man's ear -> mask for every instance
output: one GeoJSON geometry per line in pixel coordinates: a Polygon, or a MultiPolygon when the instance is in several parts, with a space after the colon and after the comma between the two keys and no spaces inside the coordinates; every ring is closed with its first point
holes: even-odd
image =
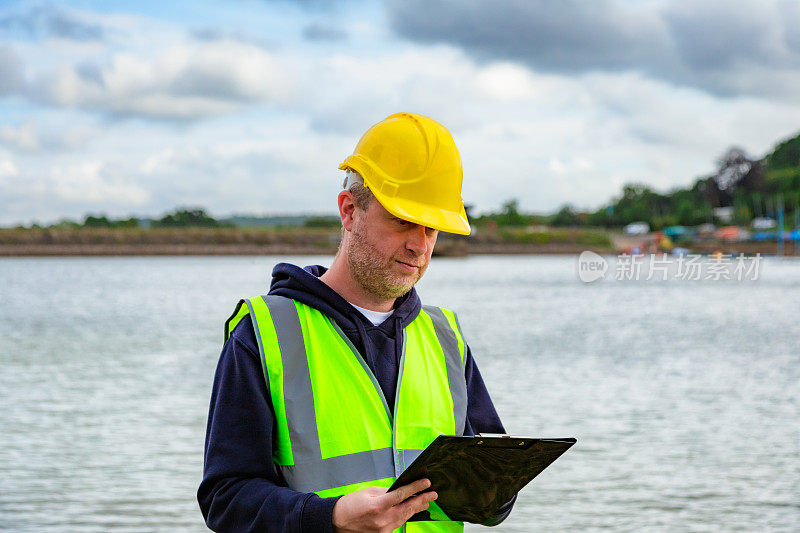
{"type": "Polygon", "coordinates": [[[350,191],[344,190],[338,194],[338,205],[343,228],[347,231],[351,231],[353,226],[356,207],[353,195],[350,191]]]}

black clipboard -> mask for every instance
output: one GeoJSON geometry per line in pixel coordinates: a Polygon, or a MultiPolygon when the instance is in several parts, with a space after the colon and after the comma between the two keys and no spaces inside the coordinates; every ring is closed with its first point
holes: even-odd
{"type": "MultiPolygon", "coordinates": [[[[406,468],[390,487],[389,491],[423,478],[428,478],[431,482],[430,490],[435,490],[439,496],[431,505],[437,512],[439,508],[450,520],[477,523],[485,522],[526,485],[572,446],[577,442],[575,438],[552,439],[516,437],[504,435],[450,436],[440,435],[406,468]]],[[[416,514],[411,520],[432,520],[431,510],[416,514]]]]}

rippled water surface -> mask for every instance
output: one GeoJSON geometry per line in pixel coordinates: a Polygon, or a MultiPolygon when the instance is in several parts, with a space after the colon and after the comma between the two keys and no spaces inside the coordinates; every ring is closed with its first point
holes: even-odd
{"type": "MultiPolygon", "coordinates": [[[[513,532],[554,530],[661,531],[797,531],[800,524],[800,260],[767,260],[758,280],[749,282],[691,281],[581,283],[576,276],[575,257],[509,257],[437,258],[418,287],[424,302],[454,307],[507,430],[518,435],[577,438],[579,443],[522,491],[512,516],[495,530],[513,532]]],[[[201,476],[204,432],[212,377],[221,345],[223,323],[239,298],[265,292],[275,257],[224,258],[70,258],[0,259],[0,529],[27,531],[205,531],[194,495],[201,476]]],[[[299,264],[329,264],[331,258],[283,258],[299,264]]]]}

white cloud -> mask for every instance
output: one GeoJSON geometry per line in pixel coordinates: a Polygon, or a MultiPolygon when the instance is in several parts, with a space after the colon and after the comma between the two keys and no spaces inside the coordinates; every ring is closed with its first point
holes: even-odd
{"type": "Polygon", "coordinates": [[[212,41],[174,46],[152,57],[125,52],[113,54],[106,63],[74,61],[36,75],[28,88],[27,94],[36,101],[60,107],[76,107],[113,116],[140,116],[165,119],[194,119],[228,113],[242,108],[247,103],[285,100],[292,90],[292,80],[287,69],[269,52],[256,46],[233,41],[212,41]]]}
{"type": "Polygon", "coordinates": [[[117,216],[157,214],[180,205],[200,205],[219,215],[235,212],[335,212],[335,195],[341,182],[336,166],[350,152],[366,128],[396,111],[420,112],[441,121],[453,133],[464,161],[464,199],[481,211],[497,208],[503,201],[516,196],[524,210],[552,211],[566,202],[594,209],[619,192],[624,182],[646,182],[659,189],[689,184],[695,177],[713,171],[713,159],[731,144],[741,144],[752,153],[763,154],[778,139],[793,133],[800,123],[800,106],[788,99],[724,98],[647,77],[640,72],[546,73],[509,61],[477,61],[457,47],[418,45],[382,39],[375,49],[353,44],[363,38],[352,28],[365,23],[351,22],[348,42],[270,48],[228,37],[200,40],[172,25],[117,19],[114,31],[103,29],[113,45],[61,42],[59,51],[51,41],[12,45],[30,71],[27,97],[32,101],[30,117],[0,125],[0,139],[14,159],[0,192],[1,223],[25,221],[28,216],[54,220],[66,215],[80,217],[88,210],[117,216]],[[129,32],[132,41],[121,45],[123,32],[129,32]]]}
{"type": "Polygon", "coordinates": [[[38,122],[31,119],[27,119],[17,124],[0,126],[0,143],[5,145],[19,152],[35,152],[48,153],[75,149],[83,145],[101,132],[98,128],[90,125],[69,123],[65,124],[60,124],[49,121],[46,127],[41,126],[38,122]]]}
{"type": "Polygon", "coordinates": [[[23,123],[16,127],[8,125],[0,127],[0,142],[9,145],[18,150],[23,151],[32,151],[39,148],[39,139],[33,122],[28,121],[23,123]]]}
{"type": "Polygon", "coordinates": [[[88,41],[101,40],[105,38],[105,27],[101,24],[93,23],[82,13],[65,9],[53,4],[43,4],[39,5],[33,5],[28,11],[3,13],[0,19],[0,29],[10,29],[24,32],[34,37],[59,39],[79,41],[88,41]]]}
{"type": "Polygon", "coordinates": [[[490,99],[503,102],[525,101],[533,99],[541,92],[541,87],[536,82],[528,69],[516,64],[504,62],[504,63],[492,64],[480,70],[474,78],[475,89],[490,99]]]}
{"type": "Polygon", "coordinates": [[[591,2],[554,2],[546,0],[497,0],[493,2],[433,0],[388,0],[387,5],[389,23],[400,35],[419,43],[446,43],[461,47],[478,60],[517,61],[539,71],[571,74],[631,72],[646,73],[648,77],[702,90],[718,95],[757,95],[799,102],[798,91],[785,82],[798,82],[800,59],[800,33],[797,23],[800,12],[797,2],[781,0],[720,0],[701,2],[666,0],[643,2],[612,0],[595,0],[591,2]]]}
{"type": "Polygon", "coordinates": [[[137,185],[127,182],[124,178],[110,176],[102,162],[94,161],[89,161],[67,166],[56,165],[51,170],[49,187],[53,194],[60,199],[69,202],[88,204],[109,205],[140,206],[149,200],[149,193],[137,185]]]}
{"type": "Polygon", "coordinates": [[[16,177],[19,173],[17,168],[13,161],[9,156],[0,154],[0,180],[11,177],[16,177]]]}
{"type": "Polygon", "coordinates": [[[24,77],[24,70],[23,65],[15,50],[10,45],[0,45],[0,96],[16,92],[23,85],[24,77]]]}
{"type": "MultiPolygon", "coordinates": [[[[740,143],[753,152],[765,151],[777,137],[790,134],[800,115],[793,106],[750,99],[717,99],[694,90],[682,90],[633,74],[596,74],[578,77],[538,73],[505,63],[478,65],[453,48],[411,48],[368,57],[340,54],[318,58],[290,58],[302,66],[294,71],[300,91],[282,100],[283,119],[262,108],[251,118],[216,119],[184,128],[141,123],[135,131],[126,123],[111,123],[102,142],[97,138],[86,159],[102,154],[113,174],[140,188],[139,196],[96,184],[95,201],[104,195],[122,205],[155,213],[180,205],[204,205],[216,214],[237,211],[332,211],[339,178],[335,166],[347,155],[367,126],[400,109],[421,112],[442,121],[454,134],[465,164],[464,199],[481,211],[495,208],[510,197],[518,197],[524,210],[550,211],[567,202],[594,209],[619,192],[622,182],[643,181],[662,189],[689,182],[713,169],[713,159],[731,143],[740,143]],[[744,117],[771,117],[763,126],[756,126],[744,117]]],[[[73,169],[78,175],[102,175],[97,165],[73,169]]],[[[75,201],[74,187],[59,190],[63,200],[75,201]]]]}
{"type": "Polygon", "coordinates": [[[593,162],[583,157],[575,157],[567,161],[563,161],[556,157],[551,157],[547,167],[554,175],[564,176],[581,172],[587,172],[593,170],[595,166],[593,162]]]}

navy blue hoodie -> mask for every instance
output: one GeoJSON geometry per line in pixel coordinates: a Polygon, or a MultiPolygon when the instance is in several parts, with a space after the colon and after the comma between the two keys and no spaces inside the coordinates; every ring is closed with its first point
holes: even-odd
{"type": "MultiPolygon", "coordinates": [[[[272,462],[272,439],[275,428],[274,411],[262,371],[259,352],[251,320],[248,315],[238,324],[224,346],[216,371],[211,398],[205,445],[204,475],[197,496],[208,527],[215,531],[234,532],[254,531],[303,533],[332,532],[332,511],[338,498],[321,498],[314,494],[294,491],[284,485],[272,462]]],[[[393,406],[401,351],[401,330],[417,317],[422,304],[414,288],[395,301],[393,314],[377,327],[319,278],[327,269],[320,266],[298,267],[284,262],[275,266],[269,293],[288,297],[320,310],[335,320],[362,355],[379,382],[389,406],[393,406]]],[[[468,405],[465,434],[505,432],[467,345],[466,366],[468,405]]],[[[511,511],[514,499],[500,509],[488,525],[500,523],[511,511]]]]}

